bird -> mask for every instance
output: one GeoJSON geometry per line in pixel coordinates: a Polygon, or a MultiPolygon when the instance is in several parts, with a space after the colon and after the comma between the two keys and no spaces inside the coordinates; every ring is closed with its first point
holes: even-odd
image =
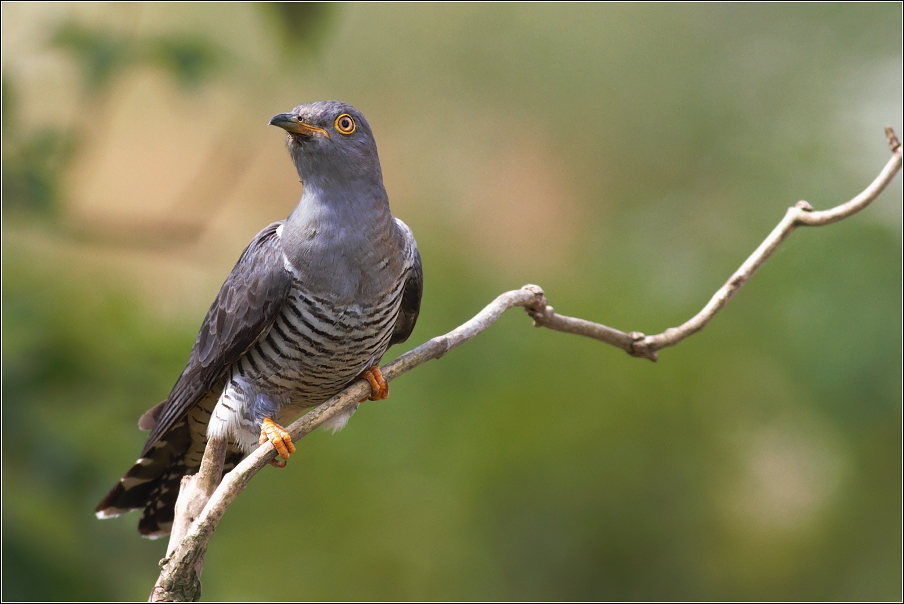
{"type": "MultiPolygon", "coordinates": [[[[322,403],[358,379],[367,379],[372,385],[371,401],[388,397],[388,387],[377,365],[389,346],[406,341],[418,320],[423,289],[423,273],[420,255],[411,228],[391,214],[373,133],[363,115],[352,106],[335,100],[303,104],[271,118],[269,124],[285,130],[288,150],[304,188],[300,200],[287,218],[268,225],[247,245],[207,312],[184,369],[168,397],[141,416],[138,427],[151,432],[138,459],[94,510],[99,519],[113,517],[134,510],[143,510],[137,529],[144,538],[159,538],[170,534],[182,476],[197,473],[208,438],[227,439],[226,472],[261,443],[272,442],[282,459],[270,462],[281,468],[296,449],[283,425],[305,410],[322,403]]],[[[330,422],[334,431],[345,425],[357,404],[330,422]]]]}

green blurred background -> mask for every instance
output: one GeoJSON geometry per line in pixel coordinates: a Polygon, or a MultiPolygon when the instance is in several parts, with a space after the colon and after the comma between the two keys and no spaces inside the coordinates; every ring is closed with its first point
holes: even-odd
{"type": "MultiPolygon", "coordinates": [[[[146,599],[167,544],[138,538],[137,514],[101,522],[92,509],[136,457],[146,436],[135,425],[141,412],[165,397],[180,372],[206,309],[242,249],[261,227],[288,214],[301,192],[280,131],[266,126],[270,116],[315,99],[343,99],[364,111],[376,134],[393,211],[414,229],[424,261],[426,283],[420,322],[404,350],[459,325],[501,292],[538,282],[559,312],[653,334],[680,323],[696,312],[799,198],[822,210],[859,193],[889,159],[882,126],[902,127],[901,5],[74,5],[2,4],[3,264],[3,558],[3,599],[146,599]]],[[[833,227],[798,231],[705,331],[648,363],[593,341],[531,328],[525,314],[513,311],[472,342],[394,382],[389,401],[365,404],[341,434],[312,433],[284,471],[265,469],[228,511],[210,545],[203,577],[205,599],[702,600],[897,600],[902,597],[901,337],[902,179],[900,175],[870,209],[833,227]]]]}

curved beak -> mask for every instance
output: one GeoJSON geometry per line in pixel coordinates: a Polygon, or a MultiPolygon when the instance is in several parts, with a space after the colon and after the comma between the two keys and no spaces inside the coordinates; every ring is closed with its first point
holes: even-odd
{"type": "Polygon", "coordinates": [[[307,124],[300,120],[296,115],[289,113],[282,113],[274,116],[269,120],[269,125],[277,126],[291,133],[309,136],[322,135],[330,139],[329,133],[324,129],[307,124]]]}

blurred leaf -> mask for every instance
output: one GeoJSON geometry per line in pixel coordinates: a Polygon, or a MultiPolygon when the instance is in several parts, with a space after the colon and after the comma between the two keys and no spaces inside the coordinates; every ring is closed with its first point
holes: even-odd
{"type": "MultiPolygon", "coordinates": [[[[222,62],[225,52],[198,36],[174,34],[138,40],[99,29],[87,28],[71,20],[61,25],[52,37],[52,45],[66,52],[78,63],[87,92],[93,96],[103,94],[120,72],[145,64],[162,68],[185,88],[194,88],[210,77],[222,62]]],[[[4,209],[19,208],[46,214],[54,212],[63,194],[61,181],[65,168],[77,151],[77,137],[73,130],[43,129],[25,136],[19,136],[15,86],[8,76],[3,75],[3,133],[2,202],[4,209]]]]}
{"type": "Polygon", "coordinates": [[[94,93],[102,92],[116,74],[130,64],[133,59],[132,49],[133,41],[123,36],[117,36],[103,30],[86,28],[75,22],[70,21],[63,24],[56,32],[52,39],[52,44],[56,47],[68,52],[78,64],[89,92],[94,93]]]}
{"type": "Polygon", "coordinates": [[[0,112],[2,112],[2,119],[0,119],[0,125],[2,125],[2,137],[5,145],[7,138],[14,135],[17,129],[18,122],[16,118],[17,114],[18,100],[18,96],[15,89],[15,85],[7,74],[4,72],[0,78],[0,90],[0,112]]]}
{"type": "Polygon", "coordinates": [[[55,211],[62,194],[62,175],[75,150],[75,138],[71,131],[43,129],[25,136],[18,133],[17,104],[15,86],[10,78],[4,73],[2,81],[3,119],[2,184],[2,205],[5,210],[17,208],[36,213],[49,214],[55,211]]]}
{"type": "Polygon", "coordinates": [[[151,39],[142,43],[143,49],[142,54],[148,62],[163,68],[183,86],[187,88],[193,88],[212,76],[216,68],[221,64],[224,53],[217,47],[199,37],[178,34],[151,39]]]}
{"type": "Polygon", "coordinates": [[[286,58],[290,59],[298,55],[306,55],[315,53],[325,36],[326,32],[338,9],[334,3],[276,3],[268,2],[257,5],[273,26],[281,42],[281,47],[286,58]]]}
{"type": "Polygon", "coordinates": [[[97,500],[112,483],[144,436],[135,427],[136,416],[171,387],[174,374],[184,359],[192,333],[146,320],[134,299],[87,277],[74,278],[51,267],[46,256],[27,252],[8,243],[6,226],[3,251],[2,316],[4,372],[2,384],[3,456],[3,599],[108,600],[136,585],[142,589],[149,581],[123,568],[108,576],[124,557],[140,561],[151,572],[160,554],[152,543],[134,538],[134,524],[99,523],[90,511],[97,500]],[[131,539],[123,546],[114,546],[106,541],[119,530],[131,539]],[[29,426],[40,426],[42,444],[35,445],[29,426]]]}
{"type": "Polygon", "coordinates": [[[4,143],[2,175],[2,201],[4,209],[16,207],[40,213],[52,213],[56,210],[62,194],[62,181],[63,170],[73,155],[74,147],[74,138],[70,133],[41,130],[17,144],[4,143]]]}
{"type": "Polygon", "coordinates": [[[149,38],[137,39],[116,35],[103,30],[87,28],[70,21],[59,28],[53,38],[53,44],[71,55],[79,65],[88,91],[93,94],[101,93],[113,80],[118,73],[141,64],[147,64],[162,68],[181,85],[187,88],[195,87],[211,76],[217,66],[222,63],[226,52],[199,36],[181,33],[149,38]]]}

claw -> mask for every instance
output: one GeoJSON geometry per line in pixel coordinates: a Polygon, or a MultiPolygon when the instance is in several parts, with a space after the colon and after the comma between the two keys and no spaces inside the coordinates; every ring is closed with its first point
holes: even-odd
{"type": "Polygon", "coordinates": [[[262,423],[259,443],[262,444],[269,442],[274,446],[279,454],[284,459],[280,460],[275,459],[268,462],[273,466],[279,468],[284,468],[291,453],[295,453],[296,449],[288,432],[281,426],[269,418],[265,418],[262,423]]]}
{"type": "Polygon", "coordinates": [[[370,396],[361,400],[361,402],[368,400],[374,401],[386,399],[389,394],[389,390],[388,385],[380,370],[376,365],[364,371],[360,377],[365,379],[371,384],[372,392],[370,396]]]}

